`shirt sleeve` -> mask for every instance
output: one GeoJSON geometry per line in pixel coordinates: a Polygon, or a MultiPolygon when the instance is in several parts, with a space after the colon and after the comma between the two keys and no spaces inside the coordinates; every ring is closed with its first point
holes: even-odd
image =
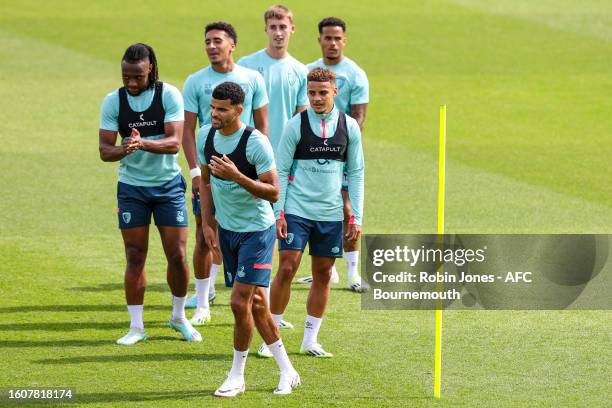
{"type": "Polygon", "coordinates": [[[195,81],[191,75],[186,81],[183,88],[184,110],[197,114],[199,111],[199,102],[196,90],[195,81]]]}
{"type": "Polygon", "coordinates": [[[274,157],[274,153],[268,138],[258,133],[251,135],[248,141],[246,155],[247,153],[247,160],[256,167],[256,171],[258,175],[265,173],[276,168],[274,157]]]}
{"type": "Polygon", "coordinates": [[[107,94],[103,101],[101,108],[100,117],[100,124],[99,128],[110,131],[115,131],[115,132],[119,130],[118,124],[119,104],[119,98],[117,92],[112,92],[114,93],[107,94]]]}
{"type": "Polygon", "coordinates": [[[309,101],[307,95],[307,76],[308,70],[305,68],[303,71],[298,73],[299,77],[299,81],[300,85],[297,96],[297,104],[296,108],[302,106],[309,105],[309,101]]]}
{"type": "Polygon", "coordinates": [[[350,104],[352,105],[365,104],[369,102],[369,82],[367,77],[364,71],[358,68],[355,73],[355,82],[351,90],[350,97],[350,104]]]}
{"type": "Polygon", "coordinates": [[[204,125],[199,131],[196,137],[196,150],[197,164],[199,165],[203,164],[207,164],[205,158],[204,150],[207,137],[209,130],[210,132],[211,125],[204,125]]]}
{"type": "Polygon", "coordinates": [[[255,87],[254,92],[252,104],[252,109],[256,110],[261,108],[269,103],[268,96],[266,90],[265,82],[263,76],[256,71],[254,71],[254,77],[253,82],[255,87]]]}
{"type": "Polygon", "coordinates": [[[178,89],[174,87],[164,83],[164,87],[162,95],[162,102],[164,106],[165,114],[164,122],[184,121],[184,108],[182,95],[178,89]]]}
{"type": "Polygon", "coordinates": [[[361,138],[361,133],[358,125],[356,121],[347,117],[347,125],[349,136],[347,155],[347,161],[346,165],[349,197],[353,211],[354,223],[358,225],[362,225],[363,213],[364,189],[364,184],[365,166],[361,138]]]}
{"type": "Polygon", "coordinates": [[[280,186],[280,195],[279,199],[274,205],[274,210],[276,219],[280,219],[280,213],[284,208],[288,184],[288,180],[291,168],[293,164],[293,160],[296,148],[300,138],[299,129],[300,122],[297,120],[290,120],[284,129],[276,154],[276,162],[280,186]]]}
{"type": "Polygon", "coordinates": [[[248,58],[245,56],[244,56],[240,58],[237,63],[239,65],[247,68],[251,68],[250,67],[248,63],[248,58]]]}

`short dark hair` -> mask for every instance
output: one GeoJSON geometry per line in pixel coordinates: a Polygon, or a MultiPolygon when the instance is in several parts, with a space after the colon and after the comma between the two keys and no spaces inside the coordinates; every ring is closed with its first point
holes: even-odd
{"type": "Polygon", "coordinates": [[[341,27],[343,32],[346,32],[346,24],[342,19],[335,17],[327,17],[320,21],[318,25],[319,34],[321,34],[324,27],[331,26],[337,26],[341,27]]]}
{"type": "Polygon", "coordinates": [[[219,100],[225,100],[229,99],[233,105],[243,104],[245,99],[245,93],[240,85],[232,82],[223,82],[215,87],[212,94],[212,98],[219,100]]]}
{"type": "Polygon", "coordinates": [[[230,23],[220,21],[218,22],[209,23],[205,28],[205,36],[209,31],[216,30],[220,30],[225,32],[234,42],[234,44],[237,44],[237,34],[234,28],[230,23]]]}
{"type": "Polygon", "coordinates": [[[336,76],[334,72],[328,69],[320,68],[315,68],[308,73],[307,77],[307,81],[320,82],[329,82],[335,86],[336,80],[336,76]]]}
{"type": "Polygon", "coordinates": [[[128,47],[123,55],[122,60],[128,63],[137,63],[146,59],[148,59],[152,67],[151,71],[148,76],[149,84],[149,88],[152,88],[159,79],[157,62],[155,53],[152,47],[143,43],[136,43],[128,47]]]}

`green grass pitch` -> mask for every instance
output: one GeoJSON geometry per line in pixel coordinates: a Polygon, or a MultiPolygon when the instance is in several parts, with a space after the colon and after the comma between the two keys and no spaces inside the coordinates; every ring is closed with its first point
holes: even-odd
{"type": "MultiPolygon", "coordinates": [[[[275,362],[251,357],[247,365],[247,393],[235,401],[215,401],[210,393],[222,382],[231,363],[232,319],[226,290],[220,290],[211,326],[202,330],[203,344],[184,343],[164,324],[170,312],[170,295],[165,283],[165,265],[156,231],[152,229],[144,319],[151,340],[134,347],[118,347],[113,342],[124,333],[128,319],[122,291],[123,250],[115,214],[116,164],[101,163],[97,151],[98,113],[104,95],[121,85],[119,59],[129,43],[148,41],[158,52],[161,79],[181,88],[185,77],[208,63],[203,51],[203,27],[207,22],[223,19],[234,23],[240,36],[235,58],[265,47],[262,13],[271,2],[144,2],[0,1],[0,143],[0,294],[0,387],[73,387],[82,406],[320,406],[517,406],[606,406],[610,399],[612,315],[609,311],[520,312],[502,311],[444,313],[443,374],[442,400],[433,401],[434,312],[361,312],[359,297],[336,286],[319,338],[336,356],[323,362],[298,355],[307,289],[295,286],[286,318],[297,328],[282,334],[304,385],[288,399],[271,395],[277,381],[275,362]]],[[[316,24],[324,16],[339,15],[348,21],[346,54],[365,69],[370,78],[371,98],[364,136],[367,169],[365,223],[366,233],[435,233],[438,105],[448,104],[446,232],[497,233],[610,233],[612,223],[611,114],[612,5],[596,0],[575,1],[393,0],[380,3],[313,0],[287,3],[294,11],[297,29],[289,51],[305,64],[319,57],[316,24]]],[[[308,274],[307,262],[297,275],[308,274]]],[[[261,341],[255,336],[252,351],[261,341]]]]}

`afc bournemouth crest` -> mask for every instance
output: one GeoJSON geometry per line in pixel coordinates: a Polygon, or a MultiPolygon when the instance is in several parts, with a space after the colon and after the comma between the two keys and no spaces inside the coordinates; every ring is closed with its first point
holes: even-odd
{"type": "Polygon", "coordinates": [[[342,77],[338,77],[336,78],[337,88],[340,89],[341,89],[345,86],[346,82],[346,78],[342,77]]]}
{"type": "Polygon", "coordinates": [[[293,73],[288,73],[287,78],[290,85],[290,86],[294,86],[297,80],[297,78],[295,74],[293,73]]]}

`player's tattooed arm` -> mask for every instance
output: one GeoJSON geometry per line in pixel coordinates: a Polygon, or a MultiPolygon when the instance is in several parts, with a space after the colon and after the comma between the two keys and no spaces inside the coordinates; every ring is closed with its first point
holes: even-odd
{"type": "Polygon", "coordinates": [[[365,104],[361,104],[351,105],[350,108],[350,116],[356,120],[359,126],[360,130],[363,130],[365,122],[367,109],[368,105],[366,102],[365,104]]]}

